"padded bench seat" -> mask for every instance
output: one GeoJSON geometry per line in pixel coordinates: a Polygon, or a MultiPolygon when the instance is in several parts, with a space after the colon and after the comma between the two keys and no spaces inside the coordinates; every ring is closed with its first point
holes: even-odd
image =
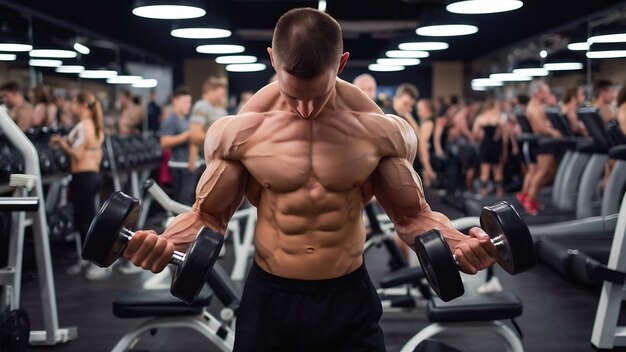
{"type": "Polygon", "coordinates": [[[192,305],[188,305],[172,295],[168,289],[140,289],[125,291],[118,295],[113,302],[113,312],[116,317],[123,318],[130,318],[153,317],[194,315],[198,315],[202,313],[203,307],[209,306],[213,293],[209,286],[205,285],[199,294],[196,302],[192,305]]]}
{"type": "Polygon", "coordinates": [[[424,277],[421,267],[417,266],[418,267],[407,267],[396,270],[385,274],[379,283],[382,288],[388,288],[395,287],[406,284],[419,284],[424,277]]]}
{"type": "Polygon", "coordinates": [[[427,313],[430,320],[434,322],[452,322],[475,321],[488,321],[510,319],[520,316],[522,313],[522,302],[517,296],[509,292],[499,292],[495,293],[474,296],[463,296],[449,302],[444,302],[438,298],[434,298],[429,301],[427,308],[427,313]]]}

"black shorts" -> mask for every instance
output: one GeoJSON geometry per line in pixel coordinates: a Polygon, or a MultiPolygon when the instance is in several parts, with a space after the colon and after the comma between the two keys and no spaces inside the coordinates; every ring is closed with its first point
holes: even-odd
{"type": "Polygon", "coordinates": [[[283,278],[265,272],[254,262],[246,282],[237,319],[234,352],[258,352],[267,351],[280,352],[359,351],[376,352],[385,351],[384,337],[378,322],[382,314],[381,303],[364,265],[342,277],[325,280],[300,280],[283,278]]]}

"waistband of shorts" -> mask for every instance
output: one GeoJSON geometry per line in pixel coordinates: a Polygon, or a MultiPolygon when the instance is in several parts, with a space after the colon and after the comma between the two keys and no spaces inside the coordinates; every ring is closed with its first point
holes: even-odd
{"type": "Polygon", "coordinates": [[[336,278],[319,280],[308,280],[284,278],[270,273],[263,270],[254,260],[247,280],[257,281],[261,284],[269,288],[274,290],[292,293],[313,294],[321,294],[342,291],[362,284],[370,279],[364,263],[353,271],[345,275],[336,278]]]}

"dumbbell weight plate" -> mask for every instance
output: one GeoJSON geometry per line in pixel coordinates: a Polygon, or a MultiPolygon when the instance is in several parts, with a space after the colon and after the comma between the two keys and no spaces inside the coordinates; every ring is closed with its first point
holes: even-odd
{"type": "Polygon", "coordinates": [[[82,255],[83,259],[90,261],[102,267],[107,267],[111,265],[119,258],[126,247],[128,240],[119,234],[123,227],[131,231],[135,223],[139,213],[139,201],[119,191],[114,193],[109,197],[93,220],[88,231],[82,251],[82,255]]]}
{"type": "Polygon", "coordinates": [[[25,310],[18,309],[9,312],[2,317],[0,315],[0,351],[17,352],[23,352],[27,350],[30,333],[30,320],[25,310]]]}
{"type": "Polygon", "coordinates": [[[208,278],[218,256],[224,241],[224,237],[208,228],[204,227],[199,232],[195,240],[186,252],[184,261],[175,271],[172,277],[172,283],[170,288],[170,292],[187,304],[191,305],[195,300],[208,278]]]}
{"type": "Polygon", "coordinates": [[[498,263],[504,270],[513,275],[528,270],[536,264],[535,247],[530,233],[528,227],[511,204],[502,201],[492,205],[484,207],[481,212],[480,219],[481,228],[489,235],[497,246],[499,259],[498,263]]]}
{"type": "Polygon", "coordinates": [[[440,299],[446,302],[463,295],[465,291],[458,267],[455,261],[452,253],[444,238],[438,230],[432,230],[416,237],[414,245],[417,256],[428,282],[440,299]]]}

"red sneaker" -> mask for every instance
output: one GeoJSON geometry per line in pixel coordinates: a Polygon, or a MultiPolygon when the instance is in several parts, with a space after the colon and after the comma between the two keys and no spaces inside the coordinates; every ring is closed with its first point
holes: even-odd
{"type": "Polygon", "coordinates": [[[525,203],[528,196],[526,193],[522,192],[518,192],[517,194],[516,192],[516,197],[519,202],[523,205],[525,203]]]}
{"type": "Polygon", "coordinates": [[[525,211],[530,215],[535,216],[538,214],[539,204],[537,200],[535,199],[526,198],[524,203],[523,204],[525,211]]]}

